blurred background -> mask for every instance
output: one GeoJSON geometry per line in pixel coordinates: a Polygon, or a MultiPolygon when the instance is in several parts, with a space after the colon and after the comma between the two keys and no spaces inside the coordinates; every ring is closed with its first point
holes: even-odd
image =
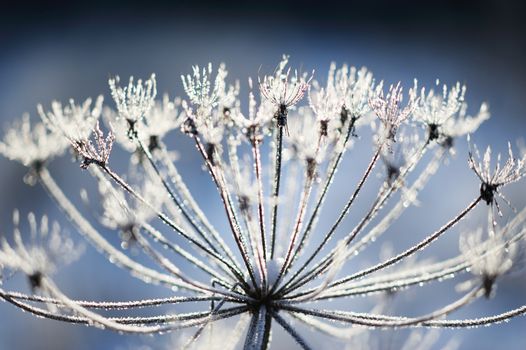
{"type": "MultiPolygon", "coordinates": [[[[496,0],[419,1],[415,0],[323,1],[173,1],[160,2],[95,0],[76,3],[69,1],[8,1],[0,4],[0,124],[2,128],[27,111],[35,117],[38,102],[48,107],[53,99],[65,102],[70,98],[80,101],[103,93],[111,106],[107,78],[117,74],[127,81],[127,76],[147,77],[153,72],[157,73],[158,90],[174,96],[183,94],[179,75],[189,73],[193,64],[226,62],[231,79],[240,79],[244,84],[248,76],[257,77],[258,71],[271,72],[284,53],[289,54],[293,65],[308,71],[316,68],[316,77],[324,81],[330,61],[368,67],[380,79],[392,84],[400,81],[409,87],[416,76],[423,85],[432,86],[437,78],[448,85],[459,81],[468,85],[467,100],[474,114],[483,101],[488,102],[493,117],[479,129],[474,139],[482,148],[491,143],[497,151],[506,151],[507,141],[525,137],[526,59],[525,20],[526,6],[523,2],[496,0]]],[[[153,338],[123,335],[33,318],[5,303],[0,303],[0,349],[126,349],[147,346],[155,348],[176,348],[178,335],[153,338]]],[[[457,156],[443,168],[422,194],[420,207],[409,210],[397,226],[403,231],[428,233],[459,211],[478,192],[478,182],[466,165],[467,152],[466,141],[457,144],[457,156]]],[[[170,291],[145,285],[111,265],[88,245],[81,260],[63,269],[57,277],[58,284],[74,298],[122,300],[170,295],[170,291]]],[[[19,208],[23,214],[32,211],[56,218],[75,236],[74,231],[39,186],[29,187],[21,181],[27,169],[0,157],[0,235],[10,236],[12,232],[12,209],[19,208]]],[[[440,348],[452,338],[460,340],[460,349],[525,349],[525,317],[488,328],[443,331],[435,348],[440,348]]],[[[520,264],[513,273],[500,282],[496,297],[489,301],[482,300],[452,317],[477,317],[500,312],[525,304],[526,279],[520,264]]],[[[417,289],[400,296],[393,312],[416,314],[429,303],[453,294],[454,283],[417,289]]],[[[187,144],[172,140],[173,144],[180,146],[180,167],[200,198],[216,195],[196,155],[187,144]]],[[[66,158],[51,163],[51,171],[78,204],[79,190],[88,177],[66,158]]],[[[399,349],[408,333],[384,331],[372,333],[369,345],[378,349],[399,349]]],[[[430,256],[453,256],[458,250],[458,229],[433,246],[430,256]]],[[[526,203],[524,181],[506,192],[512,203],[521,210],[526,203]]],[[[353,153],[357,163],[345,162],[344,167],[364,167],[370,154],[370,142],[367,151],[353,153]]],[[[277,330],[273,347],[286,349],[293,345],[290,339],[277,330]]],[[[347,309],[366,310],[374,299],[348,301],[347,309]]],[[[315,332],[302,327],[303,331],[318,349],[327,344],[315,332]]],[[[27,291],[26,280],[14,277],[4,286],[27,291]]],[[[394,249],[401,249],[418,239],[407,234],[399,237],[394,249]]],[[[222,218],[213,203],[204,206],[213,220],[222,218]]],[[[484,221],[485,208],[473,214],[472,221],[484,221]]],[[[375,261],[379,252],[372,251],[362,261],[375,261]]],[[[115,233],[109,232],[112,242],[118,243],[115,233]]],[[[334,211],[339,202],[334,198],[334,211]]]]}

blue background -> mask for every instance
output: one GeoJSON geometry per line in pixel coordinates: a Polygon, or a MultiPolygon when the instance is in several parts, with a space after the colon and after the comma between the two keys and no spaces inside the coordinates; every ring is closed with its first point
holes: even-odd
{"type": "MultiPolygon", "coordinates": [[[[483,100],[489,103],[492,117],[476,134],[475,141],[483,147],[491,143],[497,150],[506,151],[506,143],[525,136],[524,100],[526,89],[526,41],[523,36],[525,6],[509,1],[448,1],[439,5],[433,2],[373,0],[366,4],[346,1],[308,1],[269,3],[230,2],[220,5],[213,2],[152,3],[91,1],[73,5],[65,1],[3,3],[0,18],[0,125],[5,124],[27,112],[35,116],[37,102],[49,106],[53,99],[65,102],[71,97],[79,101],[103,93],[111,105],[106,79],[112,75],[145,77],[157,73],[159,91],[182,96],[180,74],[190,72],[192,64],[226,62],[231,78],[243,81],[249,76],[256,77],[259,69],[270,72],[284,53],[290,54],[292,63],[307,70],[316,69],[318,79],[323,80],[331,61],[369,67],[378,79],[389,83],[401,81],[408,87],[416,76],[422,84],[432,85],[437,77],[449,84],[459,81],[468,85],[467,99],[474,113],[483,100]]],[[[146,337],[128,336],[34,318],[0,302],[0,349],[121,349],[145,346],[168,348],[177,336],[146,337]]],[[[440,225],[457,212],[478,192],[477,180],[467,167],[465,141],[460,141],[457,148],[458,154],[433,180],[421,197],[422,207],[410,209],[396,226],[402,232],[396,239],[395,249],[405,247],[440,225]]],[[[171,295],[169,291],[140,283],[103,259],[88,245],[81,260],[63,269],[56,279],[70,296],[77,298],[121,300],[171,295]]],[[[0,235],[11,235],[11,215],[13,208],[51,215],[76,235],[40,187],[27,187],[22,180],[26,170],[21,166],[0,157],[0,235]]],[[[483,329],[443,331],[436,349],[455,336],[461,341],[461,349],[525,349],[526,318],[518,318],[508,323],[483,329]]],[[[513,274],[502,279],[493,301],[482,300],[452,317],[475,317],[499,312],[525,304],[526,283],[520,262],[513,274]]],[[[414,315],[430,310],[429,303],[452,300],[454,282],[401,292],[392,312],[414,315]]],[[[179,166],[197,198],[214,198],[215,193],[192,147],[176,134],[167,142],[177,147],[181,155],[179,166]]],[[[51,171],[77,203],[81,184],[89,182],[88,177],[66,158],[52,162],[51,171]]],[[[407,334],[402,331],[372,332],[372,344],[381,349],[398,349],[407,334]]],[[[447,257],[457,253],[458,230],[454,230],[433,246],[428,256],[447,257]]],[[[364,147],[357,149],[342,169],[364,168],[371,151],[367,138],[364,147]]],[[[505,192],[517,208],[525,207],[525,185],[524,181],[505,192]]],[[[205,210],[214,222],[222,223],[219,201],[204,200],[205,210]]],[[[375,298],[345,301],[345,309],[366,311],[375,298]]],[[[317,348],[328,344],[326,339],[307,329],[300,328],[317,348]]],[[[273,347],[286,349],[293,343],[278,330],[273,347]]],[[[27,290],[25,280],[14,277],[5,285],[27,290]]],[[[345,192],[331,199],[335,211],[345,200],[345,192]]],[[[379,253],[373,250],[366,254],[359,263],[375,261],[379,253]]],[[[351,171],[350,180],[337,180],[335,186],[356,182],[358,173],[351,171]]],[[[473,213],[472,222],[483,222],[486,208],[473,213]]],[[[375,190],[373,186],[365,189],[364,199],[375,190]]],[[[118,242],[115,233],[108,232],[111,242],[118,242]]],[[[365,208],[365,204],[357,204],[357,211],[365,208]]],[[[345,227],[352,227],[352,218],[345,227]]]]}

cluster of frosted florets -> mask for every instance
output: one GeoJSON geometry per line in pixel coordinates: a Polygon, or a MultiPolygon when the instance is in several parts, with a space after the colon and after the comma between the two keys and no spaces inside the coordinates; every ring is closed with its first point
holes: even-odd
{"type": "MultiPolygon", "coordinates": [[[[494,295],[496,281],[511,270],[524,241],[526,208],[512,216],[504,227],[493,216],[493,206],[502,215],[496,196],[506,201],[500,189],[524,177],[525,156],[515,158],[509,146],[509,157],[502,166],[500,154],[494,167],[489,146],[482,158],[475,146],[467,160],[480,182],[480,191],[464,210],[420,241],[398,253],[386,254],[379,262],[351,274],[347,270],[348,262],[380,237],[386,234],[407,207],[418,202],[418,195],[454,147],[454,140],[473,132],[490,116],[484,103],[477,114],[469,117],[464,84],[443,85],[441,93],[414,85],[405,95],[401,83],[391,84],[387,92],[366,68],[331,65],[325,83],[291,69],[286,55],[273,74],[258,77],[258,89],[249,81],[248,103],[242,102],[239,82],[228,83],[226,66],[193,67],[192,74],[181,76],[186,98],[157,97],[155,74],[145,81],[130,79],[128,85],[121,88],[118,76],[108,81],[116,109],[103,105],[102,97],[79,104],[52,102],[50,112],[38,105],[41,122],[32,123],[27,115],[6,133],[0,144],[0,154],[29,167],[33,178],[43,186],[82,235],[113,262],[146,282],[179,290],[182,295],[154,300],[88,302],[69,299],[53,281],[52,275],[59,263],[66,263],[78,256],[78,250],[55,224],[50,231],[47,218],[43,218],[39,227],[33,214],[29,215],[31,243],[24,243],[15,213],[14,245],[3,239],[0,249],[0,278],[10,271],[26,274],[33,293],[29,295],[0,288],[0,298],[39,316],[67,322],[94,325],[121,332],[140,333],[161,333],[193,327],[197,328],[184,347],[200,345],[200,338],[235,345],[245,333],[245,349],[264,349],[270,344],[272,323],[279,324],[302,348],[309,348],[304,337],[290,322],[295,320],[336,338],[355,339],[367,328],[443,327],[469,327],[495,323],[526,313],[526,305],[501,314],[473,319],[450,320],[447,316],[481,297],[494,295]],[[439,282],[471,271],[472,277],[457,288],[465,294],[453,302],[421,316],[411,317],[384,314],[380,307],[362,314],[334,307],[331,301],[355,296],[388,295],[415,286],[439,282]],[[194,143],[222,203],[229,230],[217,230],[182,176],[164,139],[178,130],[194,143]],[[100,223],[120,233],[121,247],[114,247],[62,191],[49,170],[50,160],[68,149],[98,183],[100,201],[85,190],[81,194],[87,204],[99,203],[100,223]],[[346,176],[347,169],[340,169],[343,157],[371,133],[372,156],[356,184],[335,190],[349,197],[332,225],[324,229],[320,223],[338,169],[346,176]],[[487,230],[461,236],[459,256],[436,263],[425,261],[414,263],[420,253],[483,203],[489,206],[487,230]],[[334,234],[341,229],[380,161],[385,165],[379,190],[355,226],[337,241],[334,234]],[[139,308],[194,302],[197,312],[143,317],[106,316],[95,311],[101,308],[122,312],[139,308]],[[111,166],[114,141],[131,154],[130,172],[122,177],[111,166]],[[220,340],[200,336],[220,320],[241,315],[237,325],[220,340]],[[144,252],[159,268],[151,268],[123,250],[131,246],[144,252]],[[189,272],[174,261],[181,261],[197,269],[189,272]],[[177,235],[185,244],[177,243],[166,231],[177,235]],[[100,125],[101,114],[108,130],[106,135],[100,125]],[[43,309],[39,303],[61,307],[43,309]],[[335,320],[349,328],[329,323],[335,320]]],[[[414,332],[407,344],[422,336],[414,332]]]]}

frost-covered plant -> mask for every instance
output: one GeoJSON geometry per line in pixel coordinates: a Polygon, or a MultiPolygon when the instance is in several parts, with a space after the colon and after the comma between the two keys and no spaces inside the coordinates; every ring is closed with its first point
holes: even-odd
{"type": "MultiPolygon", "coordinates": [[[[66,322],[91,325],[120,332],[151,334],[170,332],[193,327],[196,331],[179,344],[184,347],[221,345],[221,349],[232,348],[242,341],[244,349],[266,349],[271,343],[271,330],[279,324],[302,348],[310,348],[305,337],[293,323],[298,322],[339,339],[360,344],[356,337],[370,328],[423,328],[468,327],[492,324],[526,313],[526,305],[503,313],[471,319],[451,319],[447,316],[477,299],[493,295],[498,278],[510,271],[524,244],[526,209],[511,214],[507,224],[501,227],[493,213],[494,205],[503,216],[495,197],[504,198],[501,189],[525,176],[524,158],[516,158],[510,148],[508,160],[501,167],[499,155],[493,168],[489,146],[480,163],[478,150],[469,152],[468,163],[480,181],[479,193],[462,211],[417,243],[398,253],[384,254],[380,262],[349,272],[349,261],[389,231],[406,208],[418,202],[418,195],[453,149],[455,139],[473,133],[489,115],[485,104],[475,116],[468,116],[464,85],[443,86],[442,94],[415,86],[405,95],[401,83],[390,85],[387,92],[367,69],[332,65],[325,84],[288,67],[288,57],[284,57],[273,74],[258,78],[258,90],[249,78],[248,103],[241,101],[239,82],[229,85],[224,64],[214,73],[212,65],[193,68],[193,74],[181,76],[187,100],[165,96],[157,102],[155,76],[120,87],[118,77],[109,81],[116,110],[103,105],[100,96],[92,108],[90,99],[78,106],[72,99],[65,107],[54,101],[50,112],[38,107],[42,122],[31,124],[28,115],[7,132],[0,146],[1,154],[30,168],[30,179],[40,182],[79,232],[111,261],[147,283],[169,287],[178,295],[161,299],[126,301],[77,301],[65,295],[51,277],[58,263],[74,259],[79,253],[69,239],[61,238],[57,224],[50,232],[45,216],[38,230],[34,215],[29,215],[32,243],[25,243],[17,227],[13,245],[3,240],[0,251],[0,273],[4,278],[0,298],[38,316],[66,322]],[[474,276],[458,286],[463,295],[430,313],[410,317],[386,313],[381,300],[375,308],[365,313],[346,309],[340,301],[355,296],[388,295],[403,289],[439,282],[470,273],[474,276]],[[183,178],[164,140],[176,129],[182,130],[176,137],[191,139],[218,193],[230,229],[218,231],[183,178]],[[113,246],[71,201],[47,168],[50,160],[69,149],[81,166],[97,181],[101,200],[94,201],[86,190],[81,197],[88,203],[100,203],[100,224],[121,234],[121,247],[113,246]],[[414,262],[419,253],[445,234],[479,206],[488,205],[488,230],[462,236],[459,255],[446,260],[414,262]],[[356,185],[332,189],[338,168],[343,177],[349,174],[340,164],[356,143],[372,135],[372,158],[361,172],[356,185]],[[377,191],[351,231],[336,238],[366,183],[372,182],[373,169],[383,160],[385,171],[377,191]],[[194,303],[196,312],[139,317],[121,314],[130,310],[182,303],[194,303]],[[328,229],[319,224],[321,216],[332,217],[324,206],[331,190],[348,195],[346,203],[328,229]],[[114,141],[130,154],[130,173],[120,176],[112,165],[114,141]],[[216,321],[237,317],[237,326],[221,332],[221,338],[207,345],[201,343],[216,321]],[[27,275],[32,294],[6,290],[10,271],[27,275]],[[144,252],[159,268],[150,268],[122,249],[130,247],[144,252]],[[184,261],[198,270],[190,271],[174,261],[184,261]],[[102,113],[107,130],[106,137],[98,119],[102,113]],[[102,308],[119,314],[110,316],[102,308]]],[[[434,342],[434,333],[410,335],[405,348],[434,342]]]]}

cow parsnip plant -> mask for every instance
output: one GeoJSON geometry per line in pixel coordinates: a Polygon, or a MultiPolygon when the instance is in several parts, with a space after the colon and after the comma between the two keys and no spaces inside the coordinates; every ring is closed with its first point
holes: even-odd
{"type": "MultiPolygon", "coordinates": [[[[203,346],[208,337],[199,337],[219,320],[234,318],[237,324],[221,336],[221,348],[267,349],[271,343],[271,329],[281,327],[303,348],[311,348],[295,324],[303,323],[318,331],[346,340],[369,328],[422,328],[471,327],[497,323],[526,313],[526,305],[503,313],[471,319],[454,319],[449,315],[480,298],[493,296],[498,278],[509,272],[524,243],[526,209],[514,211],[501,192],[503,187],[525,176],[524,157],[515,158],[510,145],[506,161],[493,157],[489,146],[482,157],[473,145],[467,160],[478,178],[479,194],[443,226],[431,228],[423,240],[358,271],[350,261],[383,235],[395,235],[390,229],[406,208],[416,203],[418,194],[454,150],[455,141],[474,132],[490,115],[484,103],[475,115],[468,115],[463,84],[422,88],[416,83],[405,93],[400,83],[386,87],[365,68],[332,65],[324,83],[288,67],[288,57],[284,57],[273,74],[249,81],[248,99],[240,99],[240,83],[228,84],[226,67],[194,67],[192,74],[181,76],[186,98],[157,98],[155,75],[145,81],[130,79],[127,86],[122,86],[117,76],[108,81],[116,109],[103,105],[102,97],[79,104],[53,102],[49,111],[43,106],[37,106],[41,121],[36,123],[26,116],[7,131],[0,145],[1,154],[28,167],[27,182],[42,185],[82,236],[111,261],[146,283],[173,289],[173,298],[129,301],[79,301],[66,296],[52,279],[56,268],[80,255],[75,243],[45,217],[28,216],[31,240],[21,238],[19,212],[14,214],[14,240],[2,240],[0,263],[3,280],[0,297],[10,304],[41,317],[128,333],[155,334],[194,328],[192,335],[180,343],[185,347],[203,346]],[[387,293],[457,278],[464,280],[448,305],[415,317],[385,314],[378,307],[367,313],[342,309],[341,299],[387,293]],[[186,183],[164,141],[168,137],[188,138],[194,143],[222,203],[229,230],[217,230],[186,183]],[[65,193],[48,169],[51,159],[68,151],[98,183],[101,211],[100,222],[90,222],[65,193]],[[459,253],[451,259],[434,262],[407,263],[469,215],[478,206],[487,206],[488,218],[481,227],[461,236],[459,253]],[[373,151],[367,167],[351,170],[360,173],[357,183],[334,189],[333,180],[338,176],[349,176],[346,168],[336,174],[345,155],[352,154],[354,144],[372,136],[373,151]],[[350,232],[335,238],[376,167],[383,162],[384,176],[373,198],[365,198],[369,208],[350,232]],[[196,312],[139,317],[126,315],[136,309],[183,303],[195,305],[196,312]],[[112,167],[112,150],[115,142],[130,154],[129,174],[121,175],[112,167]],[[340,212],[330,215],[324,205],[331,190],[349,196],[340,212]],[[9,276],[15,272],[27,275],[32,294],[9,290],[9,276]],[[99,231],[100,223],[120,234],[122,247],[114,247],[99,231]],[[158,268],[146,266],[125,250],[130,246],[148,255],[158,268]],[[323,215],[334,222],[328,228],[317,224],[323,215]],[[193,269],[175,263],[174,255],[193,269]]],[[[94,194],[83,192],[86,201],[94,194]]]]}

